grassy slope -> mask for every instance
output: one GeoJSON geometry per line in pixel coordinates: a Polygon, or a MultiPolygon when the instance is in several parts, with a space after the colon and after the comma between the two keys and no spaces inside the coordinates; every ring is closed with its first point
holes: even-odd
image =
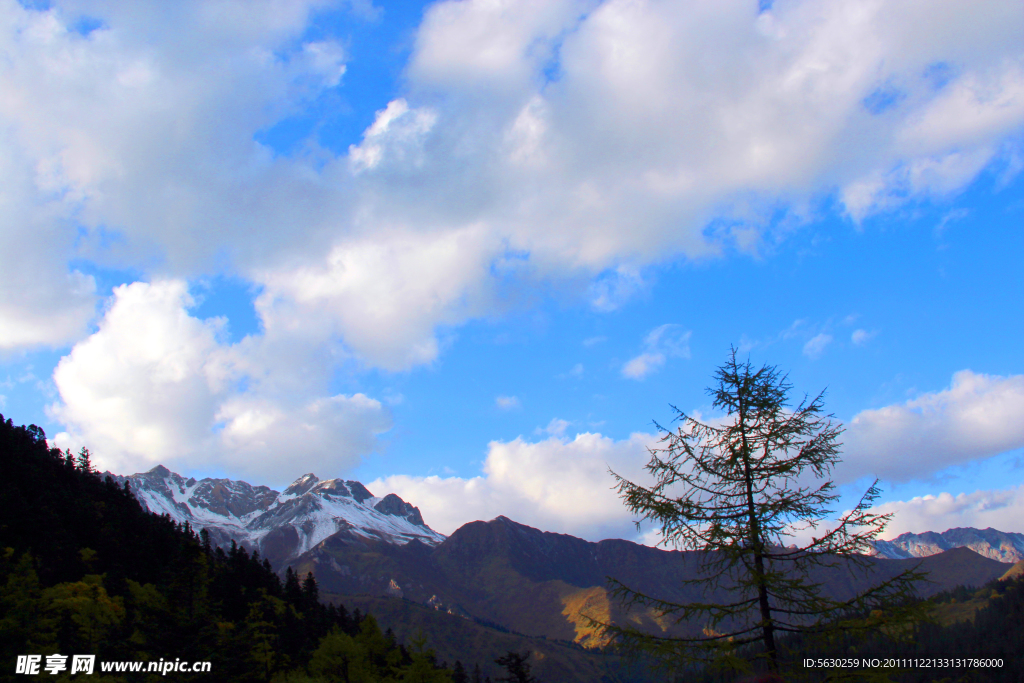
{"type": "Polygon", "coordinates": [[[618,658],[592,650],[586,650],[568,643],[504,632],[467,619],[435,610],[408,600],[383,597],[324,595],[328,599],[344,605],[350,612],[356,608],[373,613],[383,627],[390,627],[401,642],[411,642],[418,633],[429,634],[429,642],[435,651],[439,661],[446,661],[451,665],[460,659],[469,670],[478,662],[484,675],[490,675],[493,680],[500,670],[492,661],[511,650],[531,652],[532,672],[544,683],[595,683],[624,680],[615,672],[619,664],[618,658]]]}
{"type": "MultiPolygon", "coordinates": [[[[932,611],[932,615],[940,625],[947,626],[966,621],[973,622],[978,612],[992,605],[994,600],[1000,599],[999,592],[990,584],[975,591],[967,599],[950,596],[942,596],[936,604],[932,611]]],[[[1015,564],[998,577],[1001,582],[1019,579],[1024,573],[1024,560],[1015,564]]]]}

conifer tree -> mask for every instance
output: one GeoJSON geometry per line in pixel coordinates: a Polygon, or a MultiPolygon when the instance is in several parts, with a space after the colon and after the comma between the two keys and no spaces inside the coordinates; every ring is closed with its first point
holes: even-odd
{"type": "Polygon", "coordinates": [[[531,675],[531,667],[528,661],[530,656],[530,651],[522,653],[514,651],[508,651],[505,656],[499,657],[494,661],[500,666],[505,667],[508,675],[506,677],[498,678],[495,680],[507,683],[536,683],[536,678],[531,675]]]}
{"type": "Polygon", "coordinates": [[[95,473],[95,470],[91,462],[91,453],[86,447],[81,447],[77,460],[78,469],[86,473],[95,473]]]}
{"type": "Polygon", "coordinates": [[[303,605],[303,595],[301,586],[297,575],[289,565],[286,570],[283,591],[284,599],[290,604],[297,609],[301,609],[303,605]]]}
{"type": "Polygon", "coordinates": [[[312,572],[308,572],[306,577],[302,582],[301,589],[304,602],[307,609],[318,604],[319,600],[319,589],[315,578],[312,572]]]}
{"type": "MultiPolygon", "coordinates": [[[[210,556],[212,552],[212,545],[210,535],[206,528],[202,528],[200,532],[200,537],[203,551],[206,556],[210,556]]],[[[129,481],[125,479],[124,486],[126,491],[130,491],[129,485],[129,481]]]]}
{"type": "Polygon", "coordinates": [[[679,426],[673,432],[657,425],[663,436],[646,467],[656,482],[648,488],[612,473],[627,507],[641,518],[660,527],[663,545],[704,552],[699,577],[684,582],[708,595],[714,588],[729,587],[728,602],[674,602],[644,594],[612,579],[613,593],[625,604],[647,606],[681,624],[698,624],[703,632],[701,636],[677,637],[649,634],[629,626],[603,626],[628,652],[648,652],[669,665],[711,661],[731,668],[748,669],[750,657],[765,658],[769,672],[780,671],[779,636],[792,632],[827,637],[839,631],[854,632],[885,627],[890,634],[906,633],[905,625],[917,619],[918,609],[910,604],[915,582],[923,577],[912,569],[875,585],[845,601],[828,596],[811,573],[840,567],[871,575],[870,543],[883,529],[892,515],[876,515],[869,510],[880,492],[875,481],[853,510],[832,525],[826,525],[838,496],[828,476],[839,461],[841,428],[823,408],[823,393],[792,407],[789,402],[790,383],[773,367],[738,362],[734,348],[728,361],[716,370],[716,385],[708,389],[714,407],[728,413],[723,424],[706,424],[675,409],[679,426]],[[820,526],[823,531],[801,547],[783,544],[796,531],[815,533],[820,526]]]}

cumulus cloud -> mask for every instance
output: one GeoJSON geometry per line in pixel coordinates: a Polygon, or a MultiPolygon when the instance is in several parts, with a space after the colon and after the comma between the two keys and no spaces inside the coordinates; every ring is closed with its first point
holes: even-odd
{"type": "Polygon", "coordinates": [[[440,323],[453,324],[484,311],[491,293],[485,288],[474,286],[489,268],[488,234],[473,227],[436,236],[418,234],[404,230],[378,231],[372,236],[336,245],[322,262],[316,261],[293,268],[270,270],[259,274],[264,287],[255,305],[267,330],[306,330],[325,341],[341,338],[345,346],[368,363],[390,370],[400,370],[433,361],[440,350],[434,327],[440,323]]]}
{"type": "Polygon", "coordinates": [[[644,351],[624,364],[621,370],[622,376],[630,379],[641,380],[651,373],[661,368],[669,357],[690,358],[689,342],[692,332],[682,330],[681,326],[674,324],[665,324],[654,329],[644,338],[644,351]]]}
{"type": "Polygon", "coordinates": [[[949,388],[933,393],[927,393],[905,403],[859,412],[848,424],[844,436],[843,461],[837,473],[837,480],[843,482],[869,475],[896,482],[925,478],[946,468],[1024,447],[1024,374],[1004,377],[963,370],[954,374],[949,388]]]}
{"type": "MultiPolygon", "coordinates": [[[[288,156],[276,156],[256,139],[333,88],[344,88],[347,56],[337,40],[304,38],[322,2],[175,3],[173,9],[137,2],[87,3],[56,0],[43,9],[3,0],[0,43],[8,57],[0,71],[0,154],[26,220],[10,218],[20,241],[12,245],[44,282],[29,297],[3,297],[1,344],[7,348],[72,340],[83,331],[97,301],[90,280],[66,265],[75,257],[187,278],[209,271],[218,255],[228,253],[237,272],[263,290],[259,311],[273,324],[314,330],[371,365],[394,370],[432,362],[439,352],[437,329],[500,311],[499,282],[531,287],[567,280],[580,283],[594,309],[613,310],[645,288],[644,267],[678,256],[712,257],[729,244],[754,250],[778,206],[804,206],[838,191],[849,214],[858,219],[904,202],[959,191],[983,170],[1017,154],[1024,113],[1020,3],[1008,0],[969,6],[953,2],[793,1],[760,12],[749,1],[700,4],[584,0],[447,1],[430,5],[416,33],[401,95],[382,108],[359,142],[334,155],[310,141],[288,156]],[[87,15],[101,27],[85,34],[73,28],[87,15]],[[731,220],[729,231],[705,230],[714,217],[731,220]]],[[[14,292],[24,273],[4,267],[0,292],[14,292]]],[[[376,14],[371,3],[348,3],[365,17],[376,14]]]]}
{"type": "Polygon", "coordinates": [[[555,436],[532,443],[521,437],[509,442],[490,442],[482,476],[475,478],[391,476],[369,483],[368,488],[379,495],[391,491],[420,507],[426,522],[442,533],[449,534],[463,524],[477,520],[488,520],[500,515],[544,530],[570,534],[593,540],[614,537],[631,538],[636,535],[632,517],[619,498],[608,468],[633,481],[644,481],[642,467],[649,459],[648,448],[657,440],[654,435],[637,433],[620,442],[597,433],[583,433],[570,438],[555,436]]]}
{"type": "Polygon", "coordinates": [[[904,532],[921,533],[927,531],[941,531],[957,527],[992,528],[1011,533],[1024,533],[1024,485],[1003,490],[982,490],[954,495],[947,492],[915,498],[908,501],[890,501],[877,506],[872,510],[877,513],[896,513],[883,535],[889,541],[904,532]]]}
{"type": "Polygon", "coordinates": [[[53,439],[58,447],[90,446],[97,466],[125,474],[148,469],[159,462],[171,468],[222,467],[243,474],[280,481],[293,479],[295,457],[326,471],[340,471],[351,467],[376,446],[376,436],[390,428],[390,416],[378,401],[362,394],[307,397],[319,387],[302,386],[305,391],[289,391],[279,368],[268,379],[255,338],[233,346],[224,342],[224,319],[199,320],[188,313],[193,301],[183,281],[171,280],[118,286],[96,332],[79,343],[59,363],[53,377],[61,398],[48,411],[68,428],[53,439]]]}
{"type": "MultiPolygon", "coordinates": [[[[464,0],[431,4],[415,34],[401,93],[383,106],[360,140],[334,154],[314,136],[281,153],[260,142],[276,125],[317,110],[318,98],[345,87],[347,56],[339,39],[307,36],[324,0],[163,3],[0,0],[0,281],[0,350],[79,342],[55,376],[63,398],[54,413],[73,434],[96,436],[114,453],[132,450],[107,411],[121,399],[134,418],[123,429],[162,454],[176,445],[197,454],[208,440],[217,454],[270,442],[253,425],[273,422],[276,410],[342,435],[348,427],[339,414],[376,407],[329,399],[313,379],[330,356],[396,372],[433,362],[442,350],[443,330],[505,310],[508,289],[568,285],[598,311],[615,310],[647,287],[646,268],[679,257],[711,259],[733,247],[754,251],[779,211],[837,195],[854,220],[909,202],[959,192],[986,168],[1014,170],[1024,124],[1023,11],[1018,1],[877,3],[870,0],[793,0],[759,13],[754,2],[658,3],[627,0],[464,0]],[[141,280],[189,281],[224,266],[252,284],[265,337],[227,348],[213,324],[181,317],[170,304],[153,304],[177,342],[181,378],[141,381],[138,368],[154,363],[105,317],[97,333],[84,339],[98,302],[95,284],[82,262],[142,272],[141,280]],[[221,367],[248,378],[262,393],[256,398],[217,385],[221,367]],[[178,410],[190,436],[174,435],[161,421],[159,399],[178,410]],[[88,371],[92,359],[110,375],[88,371]],[[99,28],[80,32],[83,18],[99,28]]],[[[624,376],[640,379],[664,364],[673,351],[655,343],[623,367],[624,376]]],[[[375,14],[371,3],[348,3],[365,17],[375,14]]]]}
{"type": "Polygon", "coordinates": [[[143,3],[54,2],[43,7],[5,0],[0,5],[0,49],[7,56],[0,70],[0,183],[6,189],[0,196],[0,348],[66,344],[82,337],[98,303],[93,280],[67,265],[75,259],[95,260],[107,265],[143,269],[161,261],[180,275],[192,274],[220,250],[246,249],[245,235],[260,234],[257,250],[282,241],[295,209],[278,210],[281,189],[295,200],[311,193],[296,186],[295,169],[269,163],[269,155],[253,142],[253,135],[317,91],[337,84],[344,70],[344,54],[330,41],[282,46],[300,35],[318,1],[285,4],[263,0],[251,4],[183,2],[164,7],[143,3]],[[261,212],[275,229],[252,230],[261,212]],[[84,19],[100,27],[86,33],[76,29],[84,19]]]}

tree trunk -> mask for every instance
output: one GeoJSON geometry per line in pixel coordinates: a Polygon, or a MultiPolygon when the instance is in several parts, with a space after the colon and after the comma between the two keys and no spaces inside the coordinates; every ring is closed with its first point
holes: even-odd
{"type": "Polygon", "coordinates": [[[755,578],[757,586],[762,626],[763,640],[769,660],[769,668],[772,673],[778,673],[777,653],[774,638],[774,630],[765,582],[765,573],[760,530],[753,497],[753,476],[750,465],[750,451],[745,427],[746,417],[745,411],[746,407],[741,396],[739,400],[739,420],[742,442],[742,454],[747,500],[751,547],[754,553],[755,567],[755,578]]]}

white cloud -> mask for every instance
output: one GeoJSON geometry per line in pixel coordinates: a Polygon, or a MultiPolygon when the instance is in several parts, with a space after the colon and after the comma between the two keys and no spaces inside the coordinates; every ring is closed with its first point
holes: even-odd
{"type": "Polygon", "coordinates": [[[250,337],[236,346],[223,342],[223,319],[199,320],[187,313],[193,301],[184,282],[171,280],[118,286],[96,332],[76,345],[59,363],[53,377],[61,398],[48,411],[69,429],[52,439],[58,447],[90,446],[97,466],[126,475],[161,463],[173,468],[220,467],[245,475],[287,482],[295,476],[295,458],[326,472],[338,472],[354,465],[376,446],[376,435],[390,428],[390,416],[378,401],[362,395],[315,396],[320,387],[292,377],[300,390],[291,387],[283,369],[265,366],[260,339],[250,337]]]}
{"type": "Polygon", "coordinates": [[[826,348],[832,341],[833,337],[826,333],[819,333],[805,344],[803,348],[803,354],[809,358],[816,359],[820,357],[824,352],[826,348]]]}
{"type": "Polygon", "coordinates": [[[590,286],[590,303],[595,310],[603,312],[610,312],[618,309],[644,289],[646,285],[638,269],[634,266],[620,266],[601,274],[590,286]]]}
{"type": "Polygon", "coordinates": [[[665,354],[658,352],[655,353],[645,352],[631,359],[624,364],[620,373],[626,378],[639,380],[644,378],[649,374],[659,369],[665,363],[665,354]]]}
{"type": "Polygon", "coordinates": [[[968,369],[954,373],[950,388],[934,393],[928,393],[903,404],[859,412],[848,424],[844,436],[843,461],[837,471],[837,480],[844,483],[868,475],[891,481],[903,481],[926,478],[948,467],[1007,452],[1024,446],[1024,375],[1004,377],[974,373],[968,369]]]}
{"type": "Polygon", "coordinates": [[[302,57],[309,62],[306,70],[322,79],[322,85],[326,87],[334,87],[338,85],[346,70],[344,49],[338,43],[331,41],[316,41],[302,44],[302,57]]]}
{"type": "Polygon", "coordinates": [[[690,358],[689,342],[692,332],[682,330],[681,326],[674,324],[665,324],[654,329],[647,335],[644,341],[645,351],[625,363],[620,371],[623,376],[630,379],[641,380],[651,373],[661,368],[669,357],[690,358]]]}
{"type": "Polygon", "coordinates": [[[1003,490],[982,490],[954,495],[947,492],[915,498],[908,501],[891,501],[875,506],[874,512],[883,514],[893,512],[895,516],[884,532],[884,538],[890,540],[905,532],[919,533],[930,531],[939,532],[958,527],[992,528],[1011,533],[1024,533],[1024,485],[1003,490]]]}
{"type": "Polygon", "coordinates": [[[495,398],[495,403],[498,408],[502,410],[510,410],[519,408],[521,404],[519,399],[514,396],[499,396],[495,398]]]}
{"type": "Polygon", "coordinates": [[[535,85],[536,74],[553,58],[554,45],[564,31],[576,24],[584,13],[597,3],[591,1],[522,0],[517,2],[439,2],[428,8],[416,39],[416,49],[409,70],[411,76],[419,82],[479,97],[480,89],[490,95],[512,93],[527,94],[535,85]]]}
{"type": "MultiPolygon", "coordinates": [[[[329,396],[322,378],[340,357],[395,372],[431,363],[443,349],[442,332],[509,306],[500,288],[569,286],[599,311],[617,308],[646,289],[645,267],[679,257],[712,258],[731,245],[754,252],[780,206],[806,207],[838,191],[853,218],[960,190],[983,170],[1019,156],[1024,112],[1020,3],[844,0],[781,2],[759,15],[753,2],[659,3],[631,0],[534,0],[438,2],[427,9],[400,92],[347,152],[333,156],[312,137],[281,157],[257,140],[330,90],[345,87],[346,54],[332,38],[308,42],[311,19],[327,2],[270,0],[166,3],[53,1],[46,10],[0,0],[0,315],[0,350],[75,343],[53,376],[61,397],[52,414],[117,470],[151,463],[219,460],[255,474],[278,476],[284,426],[302,424],[311,454],[332,471],[355,462],[390,423],[380,402],[364,396],[329,396]],[[188,315],[185,282],[212,271],[222,256],[261,292],[256,305],[265,334],[228,346],[215,325],[188,315]],[[156,283],[121,289],[93,335],[85,337],[97,303],[96,286],[78,260],[142,273],[156,283]],[[889,83],[899,94],[883,112],[864,104],[889,83]],[[102,26],[86,36],[72,29],[85,14],[102,26]],[[714,218],[727,218],[734,230],[706,231],[714,218]],[[153,341],[143,346],[132,327],[137,323],[153,341]]],[[[984,419],[958,414],[958,384],[941,408],[915,404],[862,414],[850,430],[864,467],[899,476],[918,476],[929,449],[939,462],[958,462],[1020,440],[1004,422],[983,431],[984,419]]],[[[686,336],[648,343],[623,369],[624,376],[641,379],[687,348],[686,336]]],[[[361,0],[351,6],[368,17],[377,11],[361,0]]]]}
{"type": "Polygon", "coordinates": [[[535,433],[546,433],[552,436],[561,437],[572,423],[565,420],[557,418],[553,418],[546,427],[542,429],[538,428],[535,433]]]}
{"type": "Polygon", "coordinates": [[[359,145],[352,145],[349,149],[349,160],[355,173],[379,167],[383,161],[396,165],[422,166],[424,162],[422,146],[425,137],[433,127],[437,119],[436,113],[428,109],[410,110],[405,99],[398,99],[390,102],[384,110],[378,112],[375,121],[365,132],[363,142],[359,145]]]}
{"type": "Polygon", "coordinates": [[[377,448],[377,436],[391,428],[391,420],[379,401],[361,394],[328,396],[297,405],[291,405],[286,401],[262,397],[257,396],[237,396],[225,401],[220,407],[215,417],[223,426],[219,441],[223,462],[234,471],[248,471],[273,474],[278,482],[297,476],[293,470],[300,461],[302,466],[338,475],[359,463],[361,457],[377,448]]]}
{"type": "Polygon", "coordinates": [[[856,345],[860,346],[865,344],[878,333],[875,331],[869,331],[862,329],[856,329],[851,335],[851,342],[856,345]]]}
{"type": "MultiPolygon", "coordinates": [[[[290,155],[276,157],[256,140],[333,88],[345,89],[346,54],[335,40],[303,41],[323,2],[99,3],[55,0],[46,11],[0,0],[0,183],[12,189],[0,236],[0,348],[66,343],[81,337],[97,303],[92,281],[67,266],[75,257],[181,280],[209,272],[219,255],[228,254],[240,275],[262,288],[259,310],[265,325],[318,339],[373,366],[399,370],[434,361],[442,345],[437,331],[503,310],[498,284],[533,288],[568,282],[598,310],[614,310],[646,288],[645,267],[678,257],[711,258],[731,244],[754,252],[780,206],[806,207],[838,190],[855,219],[906,202],[959,191],[984,169],[1019,155],[1024,103],[1019,1],[877,3],[872,0],[793,0],[759,14],[752,2],[680,3],[557,0],[463,1],[431,4],[417,32],[401,95],[387,104],[359,142],[336,156],[309,139],[290,155]],[[87,13],[103,26],[85,36],[69,27],[87,13]],[[730,219],[733,230],[705,231],[713,218],[730,219]],[[37,286],[19,297],[32,273],[37,286]]],[[[630,371],[640,376],[658,364],[656,350],[630,371]]],[[[354,11],[373,17],[373,4],[352,1],[354,11]]]]}
{"type": "Polygon", "coordinates": [[[59,221],[62,211],[61,201],[55,197],[39,197],[30,158],[17,148],[8,130],[0,130],[0,155],[0,287],[0,352],[11,349],[41,346],[60,346],[81,337],[96,310],[95,279],[65,265],[72,252],[66,246],[67,230],[59,221]]]}
{"type": "Polygon", "coordinates": [[[440,349],[434,326],[444,322],[453,324],[484,310],[491,293],[484,288],[474,286],[489,268],[487,238],[478,228],[447,232],[441,237],[396,230],[391,236],[380,230],[374,236],[334,246],[323,263],[314,262],[293,269],[268,271],[259,275],[265,289],[255,303],[266,329],[308,330],[326,342],[336,335],[342,338],[346,346],[367,362],[389,370],[400,370],[435,360],[440,349]]]}
{"type": "Polygon", "coordinates": [[[531,443],[519,438],[509,442],[490,442],[482,476],[467,479],[397,475],[369,482],[368,488],[379,495],[393,492],[419,506],[428,525],[442,533],[449,534],[463,524],[477,520],[489,520],[503,514],[516,521],[548,531],[570,534],[593,540],[636,537],[632,517],[613,488],[614,480],[608,472],[609,468],[633,481],[644,481],[642,467],[649,460],[648,447],[654,444],[656,437],[648,434],[636,434],[619,442],[600,434],[583,433],[572,439],[553,436],[545,440],[531,443]]]}
{"type": "Polygon", "coordinates": [[[334,85],[344,68],[338,48],[327,42],[298,46],[299,58],[289,60],[282,42],[299,36],[317,2],[174,3],[174,7],[132,2],[106,3],[54,2],[44,10],[7,0],[0,3],[0,49],[7,56],[0,70],[0,171],[0,274],[0,347],[64,344],[82,338],[97,302],[93,279],[68,267],[71,258],[96,259],[115,267],[146,268],[165,259],[170,270],[189,275],[225,246],[271,247],[289,226],[280,217],[297,212],[274,210],[281,190],[291,193],[292,201],[310,193],[295,186],[294,171],[267,163],[267,154],[251,141],[253,134],[306,99],[311,92],[334,85]],[[100,21],[101,27],[84,36],[72,27],[85,16],[100,21]],[[271,230],[253,230],[261,212],[276,226],[271,230]]]}
{"type": "Polygon", "coordinates": [[[121,470],[123,453],[129,449],[144,462],[156,463],[180,453],[198,450],[194,435],[208,433],[216,406],[215,396],[231,378],[230,359],[218,347],[217,336],[223,320],[201,321],[189,316],[185,308],[193,303],[182,282],[167,282],[148,285],[141,283],[119,287],[98,331],[80,343],[59,364],[53,375],[64,404],[53,407],[53,414],[66,425],[81,425],[90,447],[97,452],[97,460],[121,470]]]}

